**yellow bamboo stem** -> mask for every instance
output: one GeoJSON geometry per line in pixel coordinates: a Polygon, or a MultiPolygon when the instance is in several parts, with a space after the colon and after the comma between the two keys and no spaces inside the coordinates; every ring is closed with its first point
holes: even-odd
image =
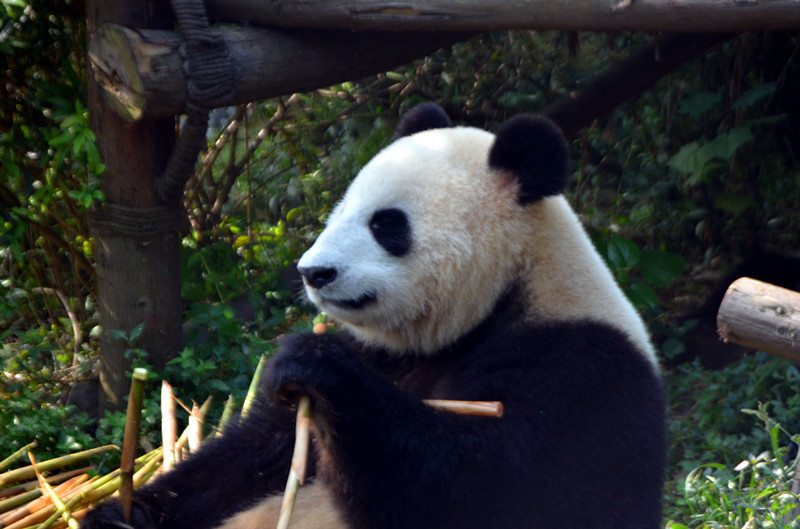
{"type": "Polygon", "coordinates": [[[291,516],[298,488],[304,481],[307,462],[310,433],[310,423],[311,417],[310,400],[309,396],[302,396],[298,402],[296,428],[296,437],[292,461],[282,502],[277,529],[287,529],[291,516]]]}
{"type": "MultiPolygon", "coordinates": [[[[44,472],[74,463],[109,450],[118,449],[116,445],[106,445],[104,446],[95,448],[59,457],[41,462],[37,465],[40,471],[44,472]]],[[[31,465],[17,469],[12,470],[0,475],[0,487],[8,484],[30,479],[35,477],[35,471],[31,465]]]]}
{"type": "Polygon", "coordinates": [[[139,434],[144,385],[147,379],[147,370],[143,368],[136,368],[133,373],[128,404],[120,471],[119,501],[122,507],[125,520],[129,522],[131,513],[133,489],[133,473],[135,465],[135,457],[139,434]]]}

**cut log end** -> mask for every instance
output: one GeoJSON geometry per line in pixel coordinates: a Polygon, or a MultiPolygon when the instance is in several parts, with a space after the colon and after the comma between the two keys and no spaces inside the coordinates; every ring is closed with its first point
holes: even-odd
{"type": "Polygon", "coordinates": [[[750,278],[744,277],[732,282],[721,303],[717,317],[717,331],[723,341],[762,351],[800,363],[800,293],[750,278]]]}

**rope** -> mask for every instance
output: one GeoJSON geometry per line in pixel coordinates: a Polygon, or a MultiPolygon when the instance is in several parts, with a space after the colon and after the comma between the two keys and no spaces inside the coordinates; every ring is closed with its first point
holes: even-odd
{"type": "Polygon", "coordinates": [[[123,205],[107,202],[92,210],[89,214],[89,222],[92,231],[99,235],[121,235],[133,237],[145,237],[162,233],[178,231],[181,221],[180,210],[171,205],[164,205],[144,208],[123,206],[123,205]]]}
{"type": "Polygon", "coordinates": [[[173,204],[180,200],[185,185],[192,174],[198,154],[205,144],[209,112],[206,101],[230,101],[236,91],[237,72],[230,58],[229,50],[222,36],[210,29],[202,0],[172,0],[172,6],[185,40],[179,51],[183,60],[183,70],[187,79],[187,101],[185,105],[187,117],[181,130],[181,134],[167,164],[164,174],[156,181],[156,190],[161,202],[173,204]]]}

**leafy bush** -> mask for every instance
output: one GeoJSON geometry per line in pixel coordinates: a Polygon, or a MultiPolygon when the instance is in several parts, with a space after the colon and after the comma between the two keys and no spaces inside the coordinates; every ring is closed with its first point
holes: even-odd
{"type": "MultiPolygon", "coordinates": [[[[692,470],[682,483],[683,503],[687,510],[694,527],[739,529],[743,527],[772,529],[797,527],[800,520],[800,497],[792,491],[792,485],[797,479],[796,473],[800,459],[798,448],[800,436],[792,435],[770,417],[765,406],[760,405],[757,410],[744,409],[743,413],[754,416],[760,421],[771,441],[770,449],[748,457],[732,468],[721,463],[709,463],[692,470]],[[781,441],[791,443],[788,447],[781,441]]],[[[671,521],[667,525],[667,529],[687,529],[687,525],[671,521]]]]}
{"type": "Polygon", "coordinates": [[[665,514],[677,529],[695,519],[702,527],[728,527],[740,529],[751,516],[758,521],[753,527],[769,527],[765,520],[786,508],[794,499],[786,494],[793,474],[789,467],[795,463],[800,425],[800,396],[796,390],[800,381],[800,372],[797,366],[786,360],[760,353],[742,359],[720,371],[710,372],[701,368],[698,362],[683,365],[666,375],[670,416],[669,476],[665,492],[665,514]]]}

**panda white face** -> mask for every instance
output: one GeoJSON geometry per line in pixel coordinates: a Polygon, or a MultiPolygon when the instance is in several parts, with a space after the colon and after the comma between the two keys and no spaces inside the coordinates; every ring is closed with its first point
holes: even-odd
{"type": "Polygon", "coordinates": [[[494,136],[476,129],[453,128],[430,130],[397,140],[371,160],[361,171],[331,215],[324,231],[298,263],[310,301],[365,340],[398,351],[431,352],[451,342],[485,317],[506,284],[513,264],[500,233],[513,233],[514,226],[499,226],[513,215],[502,211],[517,208],[515,187],[488,168],[487,158],[494,136]]]}

